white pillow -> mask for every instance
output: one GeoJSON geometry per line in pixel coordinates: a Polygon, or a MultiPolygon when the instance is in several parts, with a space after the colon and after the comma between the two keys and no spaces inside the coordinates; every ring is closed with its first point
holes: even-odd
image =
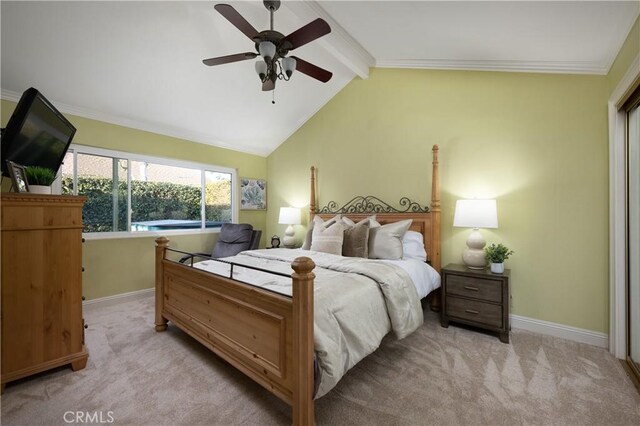
{"type": "Polygon", "coordinates": [[[370,228],[377,228],[382,226],[376,219],[376,215],[374,215],[367,218],[370,219],[370,228]]]}
{"type": "MultiPolygon", "coordinates": [[[[322,224],[326,222],[319,216],[315,215],[313,219],[310,223],[307,232],[305,236],[305,240],[301,249],[304,250],[310,250],[311,248],[312,238],[314,226],[317,224],[322,224]]],[[[336,215],[336,216],[326,221],[327,227],[331,224],[340,220],[342,215],[336,215]]]]}
{"type": "Polygon", "coordinates": [[[412,223],[411,219],[401,221],[387,224],[377,227],[370,227],[369,240],[369,258],[374,259],[379,259],[398,260],[403,258],[403,250],[402,239],[412,223]]]}
{"type": "Polygon", "coordinates": [[[314,251],[323,252],[338,255],[342,255],[342,249],[344,237],[344,233],[345,225],[340,221],[336,222],[330,221],[323,223],[314,223],[313,234],[311,245],[311,250],[314,251]]]}
{"type": "Polygon", "coordinates": [[[424,244],[423,239],[423,235],[419,232],[408,230],[402,239],[403,253],[403,259],[415,259],[420,260],[425,263],[427,259],[427,253],[424,244]]]}

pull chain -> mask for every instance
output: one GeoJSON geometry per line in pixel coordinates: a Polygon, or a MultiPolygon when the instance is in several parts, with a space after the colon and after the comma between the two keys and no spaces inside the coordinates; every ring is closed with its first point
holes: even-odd
{"type": "Polygon", "coordinates": [[[272,104],[275,104],[275,87],[272,91],[272,104]]]}

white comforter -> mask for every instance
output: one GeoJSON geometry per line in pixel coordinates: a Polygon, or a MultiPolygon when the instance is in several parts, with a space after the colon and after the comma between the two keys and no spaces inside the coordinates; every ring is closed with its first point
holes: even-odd
{"type": "MultiPolygon", "coordinates": [[[[312,258],[316,264],[314,288],[314,330],[315,348],[320,370],[317,386],[316,398],[323,395],[336,385],[339,379],[354,365],[377,348],[385,335],[392,330],[398,338],[404,338],[423,323],[423,315],[417,288],[421,288],[420,293],[424,293],[424,287],[439,287],[439,277],[435,271],[423,263],[437,278],[429,277],[428,282],[414,283],[424,271],[420,272],[416,264],[401,266],[394,262],[345,257],[310,251],[283,249],[246,251],[236,256],[223,259],[234,263],[253,266],[290,275],[292,271],[290,265],[296,257],[305,256],[312,258]]],[[[291,279],[236,266],[232,278],[284,294],[292,295],[291,279]]],[[[219,274],[229,276],[230,265],[211,260],[195,263],[195,267],[219,274]]]]}

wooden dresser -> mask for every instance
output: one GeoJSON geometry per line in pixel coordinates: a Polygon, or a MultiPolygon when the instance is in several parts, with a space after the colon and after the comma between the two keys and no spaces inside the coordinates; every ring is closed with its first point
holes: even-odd
{"type": "Polygon", "coordinates": [[[88,352],[84,344],[84,327],[82,313],[82,208],[86,197],[14,193],[2,193],[1,198],[1,345],[1,383],[4,390],[5,383],[69,363],[74,371],[86,367],[88,352]]]}
{"type": "Polygon", "coordinates": [[[504,274],[494,274],[487,270],[472,270],[463,265],[449,264],[442,271],[442,299],[441,322],[442,327],[448,327],[449,321],[462,323],[498,332],[500,340],[505,343],[509,343],[509,333],[510,329],[509,318],[510,293],[509,282],[510,271],[506,268],[504,274]]]}

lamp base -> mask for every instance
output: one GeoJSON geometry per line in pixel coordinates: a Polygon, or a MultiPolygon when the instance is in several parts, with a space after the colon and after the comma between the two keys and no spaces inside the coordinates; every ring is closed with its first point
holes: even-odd
{"type": "Polygon", "coordinates": [[[464,252],[462,257],[466,266],[471,269],[484,269],[487,267],[487,263],[484,251],[484,246],[486,245],[486,241],[477,228],[475,228],[469,236],[466,243],[468,247],[464,252]]]}
{"type": "Polygon", "coordinates": [[[295,246],[295,238],[294,236],[295,232],[293,228],[294,227],[290,225],[286,228],[285,233],[285,235],[283,239],[283,243],[284,247],[289,248],[294,248],[295,246]]]}
{"type": "Polygon", "coordinates": [[[476,249],[466,249],[463,254],[463,260],[466,266],[470,269],[476,269],[480,270],[486,268],[487,264],[484,251],[476,249]]]}

